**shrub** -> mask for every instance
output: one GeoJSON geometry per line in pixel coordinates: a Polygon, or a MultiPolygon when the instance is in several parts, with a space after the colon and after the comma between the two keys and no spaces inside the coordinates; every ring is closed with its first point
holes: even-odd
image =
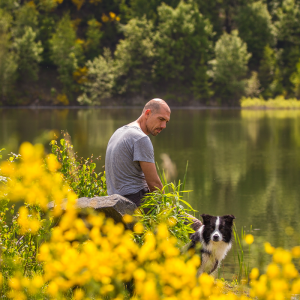
{"type": "Polygon", "coordinates": [[[87,51],[87,56],[92,59],[98,55],[99,55],[101,50],[100,43],[101,37],[102,39],[103,32],[100,31],[101,25],[102,24],[95,19],[92,19],[88,21],[88,29],[86,33],[86,42],[85,46],[87,51]]]}
{"type": "Polygon", "coordinates": [[[211,58],[212,50],[212,27],[209,21],[202,16],[199,12],[197,5],[181,1],[175,9],[163,3],[158,9],[158,25],[154,40],[156,53],[155,74],[160,84],[163,82],[168,83],[174,89],[180,90],[185,89],[187,92],[192,86],[198,98],[208,98],[210,94],[208,86],[208,79],[206,75],[206,69],[207,61],[211,58]]]}
{"type": "Polygon", "coordinates": [[[214,80],[219,95],[220,95],[228,101],[232,103],[238,100],[245,91],[246,82],[245,78],[248,70],[248,61],[251,56],[247,51],[247,45],[242,41],[238,35],[238,31],[234,30],[231,34],[224,33],[217,42],[215,46],[215,54],[216,58],[210,62],[212,69],[209,73],[214,80]]]}
{"type": "Polygon", "coordinates": [[[300,58],[296,66],[297,69],[296,72],[293,73],[290,78],[291,83],[294,85],[294,91],[295,95],[299,100],[300,96],[300,58]]]}
{"type": "Polygon", "coordinates": [[[27,29],[27,27],[31,27],[34,32],[36,32],[38,28],[38,16],[39,14],[37,10],[33,1],[30,1],[21,6],[16,10],[15,11],[15,20],[13,29],[15,37],[21,38],[25,33],[27,29]]]}
{"type": "Polygon", "coordinates": [[[236,17],[237,25],[239,31],[239,35],[243,41],[247,44],[248,51],[252,54],[251,60],[254,65],[258,65],[261,59],[264,52],[264,47],[267,45],[274,46],[276,41],[276,31],[274,26],[272,23],[271,16],[268,11],[267,5],[260,1],[250,3],[240,8],[238,13],[236,17]]]}
{"type": "Polygon", "coordinates": [[[127,91],[128,92],[139,92],[144,96],[147,92],[147,88],[153,81],[153,67],[155,56],[155,51],[153,41],[153,25],[151,21],[147,21],[145,17],[141,19],[131,19],[123,28],[125,39],[120,41],[115,51],[116,69],[116,73],[117,79],[116,83],[120,93],[127,91]]]}
{"type": "Polygon", "coordinates": [[[103,55],[96,58],[92,61],[88,61],[86,64],[87,69],[86,73],[82,79],[81,77],[81,81],[83,93],[82,95],[78,97],[78,102],[81,104],[89,104],[96,105],[101,103],[101,100],[111,97],[113,93],[115,87],[116,73],[115,63],[111,56],[110,50],[106,48],[103,55]]]}
{"type": "Polygon", "coordinates": [[[23,80],[29,78],[34,80],[38,80],[38,72],[39,68],[38,64],[41,60],[41,53],[44,52],[40,41],[35,42],[36,34],[31,27],[26,27],[24,30],[24,35],[20,38],[16,38],[14,42],[14,47],[18,56],[18,60],[19,72],[23,80]]]}
{"type": "Polygon", "coordinates": [[[0,9],[0,95],[3,101],[4,101],[11,91],[11,89],[17,77],[18,59],[17,54],[12,50],[11,35],[9,31],[10,26],[12,21],[12,16],[6,12],[0,9]]]}
{"type": "MultiPolygon", "coordinates": [[[[64,133],[64,139],[60,139],[59,146],[56,140],[51,140],[52,153],[56,155],[58,161],[61,165],[60,171],[63,175],[66,182],[72,189],[78,197],[87,197],[102,196],[107,195],[105,173],[95,173],[96,164],[93,160],[93,154],[91,157],[84,160],[83,158],[79,159],[78,158],[76,153],[74,153],[73,146],[70,142],[70,136],[66,133],[64,133]]],[[[100,157],[95,159],[100,160],[100,157]]]]}
{"type": "Polygon", "coordinates": [[[55,32],[52,37],[50,41],[52,54],[51,56],[53,63],[57,66],[59,74],[59,78],[64,87],[65,94],[70,94],[70,91],[74,90],[73,72],[78,68],[78,60],[82,54],[82,49],[80,44],[76,42],[76,33],[72,25],[69,14],[66,14],[58,23],[55,32]]]}

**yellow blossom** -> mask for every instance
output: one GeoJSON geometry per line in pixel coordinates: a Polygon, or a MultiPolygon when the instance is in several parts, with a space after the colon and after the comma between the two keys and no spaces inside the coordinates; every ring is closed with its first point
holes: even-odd
{"type": "Polygon", "coordinates": [[[133,217],[131,215],[125,214],[123,217],[123,221],[126,223],[130,223],[133,222],[133,217]]]}
{"type": "Polygon", "coordinates": [[[273,263],[272,263],[268,265],[267,270],[267,274],[269,278],[275,278],[279,276],[280,272],[280,270],[277,264],[273,263]]]}
{"type": "Polygon", "coordinates": [[[297,247],[293,247],[291,251],[293,257],[295,258],[299,258],[300,256],[300,246],[295,246],[297,247]]]}
{"type": "Polygon", "coordinates": [[[273,254],[275,252],[275,248],[271,246],[272,245],[268,242],[264,243],[265,252],[269,254],[273,254]]]}
{"type": "Polygon", "coordinates": [[[254,239],[253,235],[251,234],[247,234],[245,237],[245,242],[250,245],[253,243],[254,239]]]}
{"type": "Polygon", "coordinates": [[[253,268],[251,271],[250,276],[249,274],[250,279],[253,279],[251,280],[256,279],[257,279],[259,275],[259,271],[258,268],[253,268]]]}

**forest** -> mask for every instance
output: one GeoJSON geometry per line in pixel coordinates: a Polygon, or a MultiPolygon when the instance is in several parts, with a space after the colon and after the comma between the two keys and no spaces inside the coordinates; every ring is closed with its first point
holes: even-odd
{"type": "Polygon", "coordinates": [[[259,97],[267,100],[280,96],[300,99],[300,0],[275,0],[257,1],[235,0],[164,0],[47,0],[0,0],[0,106],[42,105],[134,105],[159,96],[174,105],[213,105],[238,106],[242,97],[259,97]]]}

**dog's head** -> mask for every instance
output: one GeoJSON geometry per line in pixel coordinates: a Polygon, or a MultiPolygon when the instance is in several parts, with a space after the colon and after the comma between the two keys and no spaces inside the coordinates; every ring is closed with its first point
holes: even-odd
{"type": "Polygon", "coordinates": [[[205,214],[202,214],[203,224],[204,226],[202,234],[203,239],[206,244],[207,244],[211,241],[216,242],[222,241],[228,243],[231,241],[232,237],[232,230],[233,220],[236,218],[232,215],[226,215],[218,217],[205,214]]]}

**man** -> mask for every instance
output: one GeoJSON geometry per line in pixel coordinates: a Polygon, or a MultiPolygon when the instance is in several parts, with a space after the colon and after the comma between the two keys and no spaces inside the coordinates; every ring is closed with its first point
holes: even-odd
{"type": "Polygon", "coordinates": [[[133,201],[137,206],[141,206],[141,200],[146,193],[154,191],[163,187],[157,172],[155,164],[153,146],[148,135],[150,134],[154,136],[158,135],[166,126],[170,119],[171,110],[165,101],[161,99],[151,99],[145,106],[140,117],[135,121],[116,130],[110,139],[107,147],[105,163],[107,190],[109,195],[114,194],[119,194],[133,201]]]}

